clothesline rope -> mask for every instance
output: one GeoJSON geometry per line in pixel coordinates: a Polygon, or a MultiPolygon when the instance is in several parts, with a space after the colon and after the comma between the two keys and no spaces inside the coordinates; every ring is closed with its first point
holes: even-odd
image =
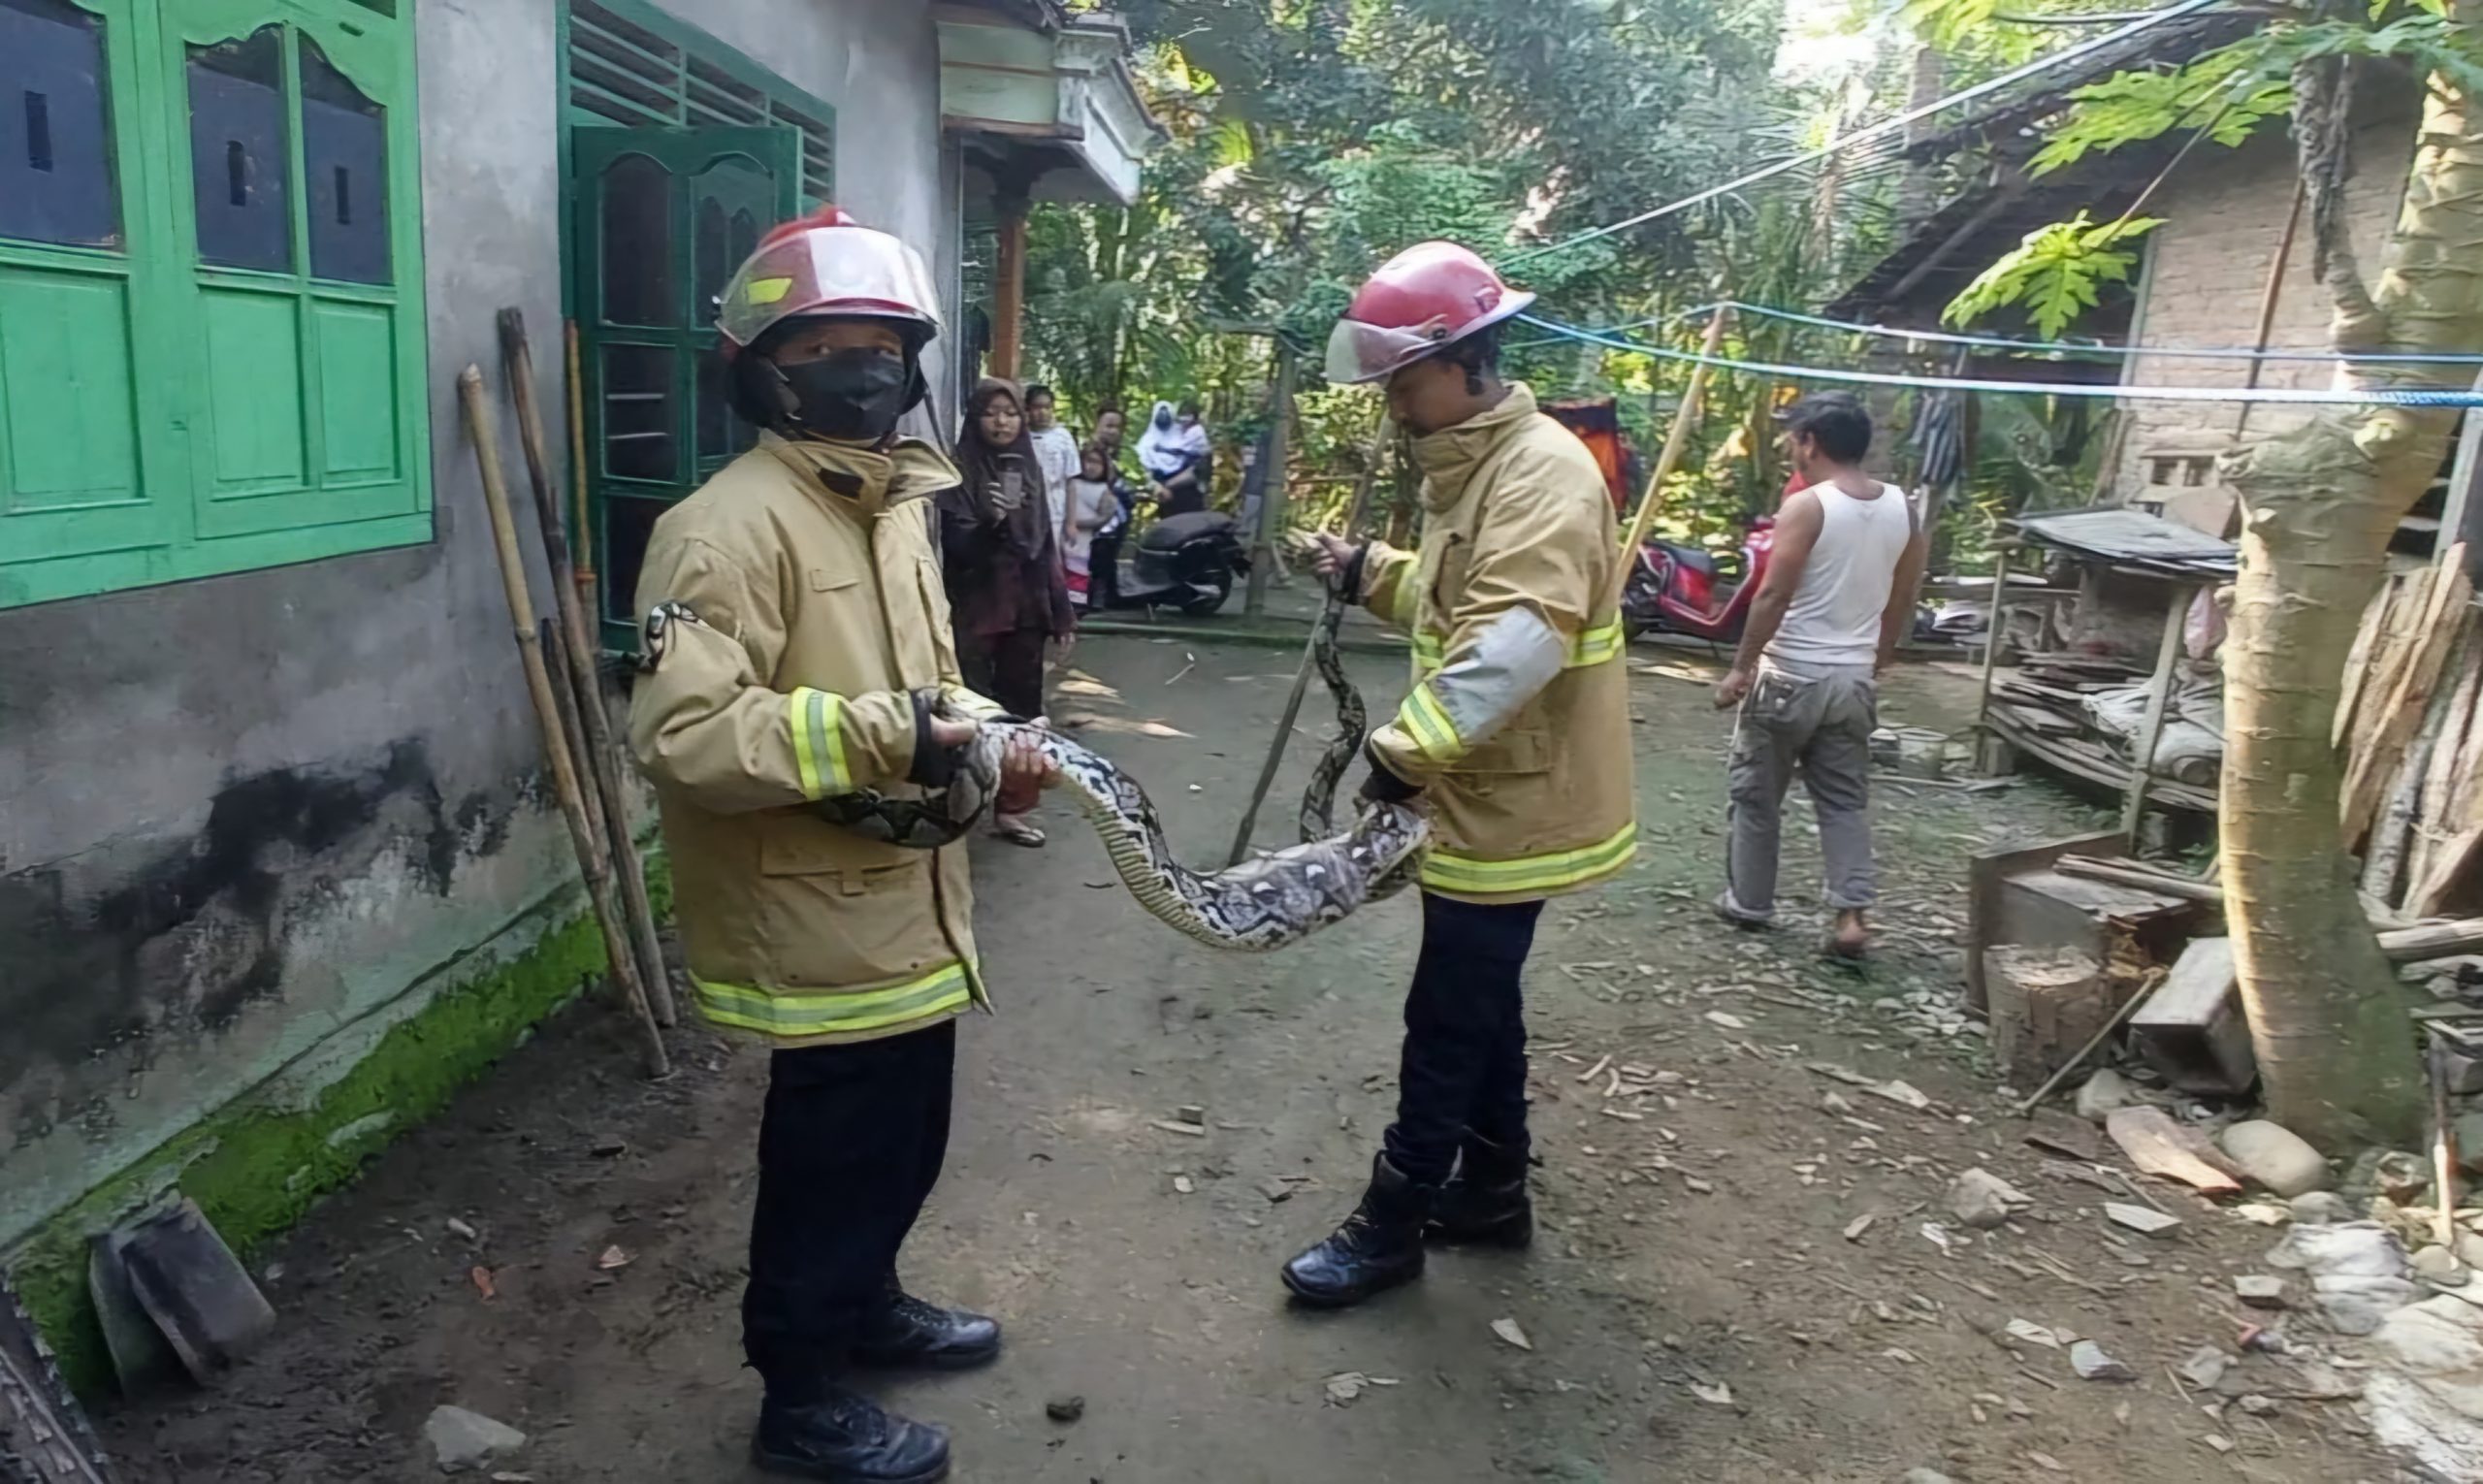
{"type": "Polygon", "coordinates": [[[1994,78],[1832,141],[1822,146],[1759,169],[1616,223],[1583,232],[1562,241],[1503,259],[1500,266],[1506,269],[1567,250],[1661,218],[1899,131],[1918,121],[2114,45],[2169,21],[2214,7],[2224,0],[2180,0],[2177,4],[2149,14],[2111,31],[2030,61],[1994,78]]]}
{"type": "MultiPolygon", "coordinates": [[[[2300,347],[2208,347],[2169,344],[2119,346],[2088,342],[2033,340],[1872,325],[1729,299],[1670,313],[1587,330],[1592,335],[1618,336],[1638,330],[1697,321],[1724,308],[1751,317],[1772,318],[1839,332],[1889,339],[2032,352],[2060,352],[2110,358],[2222,359],[2303,362],[2483,366],[2483,353],[2380,353],[2346,355],[2334,350],[2300,347]]],[[[1509,350],[1541,346],[1564,337],[1511,342],[1509,350]]]]}
{"type": "Polygon", "coordinates": [[[2356,388],[2335,389],[2226,388],[2174,385],[2065,383],[1920,375],[1760,362],[1636,342],[1532,315],[1518,315],[1517,320],[1559,338],[1621,352],[1793,380],[1818,380],[1855,384],[2106,399],[2237,403],[2285,403],[2318,405],[2384,404],[2460,408],[2483,406],[2483,393],[2421,388],[2356,388]]]}

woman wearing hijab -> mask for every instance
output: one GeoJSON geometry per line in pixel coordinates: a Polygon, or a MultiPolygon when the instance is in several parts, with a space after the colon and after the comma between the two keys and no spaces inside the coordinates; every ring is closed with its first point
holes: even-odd
{"type": "Polygon", "coordinates": [[[1171,402],[1156,402],[1147,431],[1142,436],[1139,454],[1160,515],[1175,515],[1205,509],[1208,492],[1206,485],[1209,447],[1209,434],[1200,419],[1199,403],[1185,400],[1177,415],[1171,402]]]}
{"type": "MultiPolygon", "coordinates": [[[[970,401],[957,453],[962,483],[939,497],[946,585],[969,684],[1020,718],[1034,719],[1044,712],[1044,669],[1047,641],[1071,638],[1075,624],[1021,396],[1014,382],[993,378],[981,381],[970,401]]],[[[1005,787],[995,804],[994,833],[1013,843],[1039,848],[1046,837],[1029,820],[1040,790],[1005,787]]]]}

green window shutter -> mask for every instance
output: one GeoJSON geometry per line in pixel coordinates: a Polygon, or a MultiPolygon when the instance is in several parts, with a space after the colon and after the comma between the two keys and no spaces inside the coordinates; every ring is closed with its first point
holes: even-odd
{"type": "Polygon", "coordinates": [[[728,412],[713,322],[715,296],[761,232],[811,205],[833,199],[834,110],[694,26],[639,0],[568,0],[563,14],[564,194],[569,209],[564,303],[579,328],[591,531],[583,533],[600,571],[606,642],[624,653],[635,646],[632,590],[654,520],[750,444],[756,435],[728,412]]]}
{"type": "MultiPolygon", "coordinates": [[[[86,197],[63,191],[45,220],[0,210],[0,607],[427,540],[431,535],[412,37],[406,5],[394,0],[0,0],[0,89],[39,90],[10,26],[59,47],[96,21],[106,57],[102,169],[54,149],[41,176],[58,177],[65,164],[99,181],[118,230],[101,234],[86,197]]],[[[45,98],[47,131],[80,147],[87,100],[45,98]]],[[[0,135],[0,162],[44,161],[41,141],[0,135]]]]}
{"type": "Polygon", "coordinates": [[[778,126],[799,135],[799,196],[812,205],[833,199],[835,110],[699,29],[638,0],[571,0],[566,9],[564,61],[568,123],[574,126],[778,126]]]}

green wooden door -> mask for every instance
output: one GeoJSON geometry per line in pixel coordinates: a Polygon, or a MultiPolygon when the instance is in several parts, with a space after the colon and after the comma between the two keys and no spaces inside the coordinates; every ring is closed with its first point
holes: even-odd
{"type": "Polygon", "coordinates": [[[580,333],[593,532],[603,585],[607,642],[624,649],[634,643],[634,588],[654,519],[755,441],[756,434],[726,406],[714,321],[716,301],[731,274],[768,227],[798,212],[801,182],[801,134],[784,127],[580,130],[574,134],[576,312],[580,333]]]}

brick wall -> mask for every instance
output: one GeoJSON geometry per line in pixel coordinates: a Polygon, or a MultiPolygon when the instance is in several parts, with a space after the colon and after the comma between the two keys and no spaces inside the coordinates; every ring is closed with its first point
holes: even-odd
{"type": "MultiPolygon", "coordinates": [[[[2247,347],[2251,342],[2267,279],[2289,215],[2296,172],[2290,141],[2272,132],[2234,151],[2204,145],[2180,173],[2162,186],[2145,210],[2169,219],[2151,235],[2152,263],[2137,343],[2247,347]]],[[[2402,120],[2364,127],[2356,136],[2346,212],[2366,281],[2375,276],[2382,248],[2396,221],[2414,149],[2414,124],[2402,120]]],[[[2144,490],[2145,454],[2170,448],[2220,450],[2241,431],[2244,403],[2137,401],[2125,403],[2127,419],[2112,498],[2128,500],[2144,490]]],[[[2271,325],[2271,346],[2324,347],[2328,339],[2330,298],[2312,276],[2309,224],[2300,226],[2271,325]]],[[[2133,361],[2129,382],[2241,387],[2249,374],[2247,361],[2147,356],[2133,361]]],[[[2267,362],[2258,383],[2264,387],[2314,387],[2329,384],[2333,368],[2320,362],[2267,362]]],[[[2249,407],[2247,430],[2253,436],[2298,424],[2316,409],[2305,406],[2265,403],[2249,407]]]]}

